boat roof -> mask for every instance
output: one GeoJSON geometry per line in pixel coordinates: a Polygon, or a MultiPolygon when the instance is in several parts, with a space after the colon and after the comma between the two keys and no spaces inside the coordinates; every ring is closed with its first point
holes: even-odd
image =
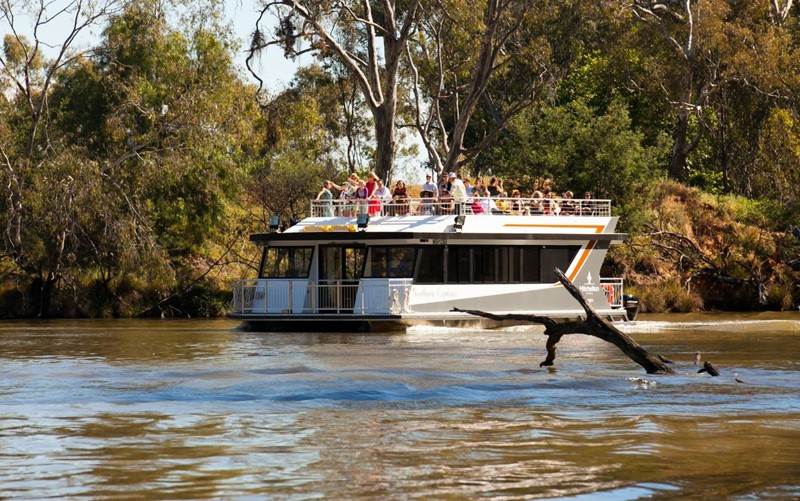
{"type": "MultiPolygon", "coordinates": [[[[282,232],[268,232],[252,234],[249,239],[260,245],[322,242],[327,243],[401,240],[430,241],[452,240],[533,241],[565,241],[588,240],[616,242],[625,240],[627,234],[614,232],[619,218],[610,215],[610,202],[592,200],[592,206],[596,208],[590,212],[573,211],[566,215],[531,215],[520,212],[485,213],[477,214],[471,212],[458,216],[451,214],[419,214],[419,198],[410,202],[410,214],[370,216],[360,228],[357,215],[340,215],[350,212],[342,211],[344,205],[327,206],[327,211],[335,216],[327,217],[317,215],[306,218],[282,232]]],[[[326,207],[320,206],[319,201],[312,201],[312,214],[322,214],[326,207]]],[[[395,213],[385,207],[381,212],[395,213]]]]}

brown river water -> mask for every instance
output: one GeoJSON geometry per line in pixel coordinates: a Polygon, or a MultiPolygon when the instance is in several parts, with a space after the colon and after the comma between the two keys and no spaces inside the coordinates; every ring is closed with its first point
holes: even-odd
{"type": "Polygon", "coordinates": [[[722,314],[646,316],[623,329],[646,348],[675,361],[676,375],[651,377],[610,344],[582,335],[566,336],[561,341],[554,369],[538,367],[546,352],[540,326],[526,326],[497,330],[418,328],[395,334],[268,334],[243,332],[228,320],[144,321],[140,320],[0,322],[0,499],[474,499],[478,498],[611,500],[648,499],[800,499],[800,313],[741,315],[722,314]],[[721,371],[719,378],[698,373],[693,359],[698,351],[721,371]]]}

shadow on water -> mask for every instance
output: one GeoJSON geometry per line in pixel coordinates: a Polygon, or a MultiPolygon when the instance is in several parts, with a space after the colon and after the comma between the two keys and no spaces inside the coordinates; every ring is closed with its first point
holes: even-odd
{"type": "Polygon", "coordinates": [[[800,315],[716,315],[649,317],[623,327],[641,344],[676,361],[676,376],[649,376],[611,345],[587,336],[566,336],[560,344],[555,368],[540,369],[545,340],[538,326],[487,331],[418,327],[402,334],[258,334],[239,331],[230,321],[83,321],[11,322],[0,324],[0,482],[3,498],[216,498],[343,499],[474,498],[665,499],[707,496],[738,499],[793,499],[800,496],[800,315]],[[722,370],[720,378],[698,373],[693,361],[697,352],[722,370]]]}

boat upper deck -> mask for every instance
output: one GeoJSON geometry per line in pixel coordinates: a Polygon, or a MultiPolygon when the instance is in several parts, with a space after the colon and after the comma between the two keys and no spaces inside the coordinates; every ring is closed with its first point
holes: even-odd
{"type": "Polygon", "coordinates": [[[516,197],[504,198],[475,197],[461,203],[450,200],[431,198],[410,198],[403,200],[380,200],[376,199],[362,200],[311,200],[311,217],[354,217],[360,214],[368,214],[372,216],[400,216],[419,215],[423,216],[440,215],[480,215],[484,216],[501,215],[591,216],[611,217],[611,201],[606,199],[525,198],[516,197]]]}
{"type": "Polygon", "coordinates": [[[251,240],[259,244],[298,244],[314,242],[385,241],[415,240],[419,241],[462,240],[477,239],[499,241],[623,241],[626,235],[615,232],[618,218],[611,215],[610,200],[546,199],[507,198],[503,199],[474,199],[461,205],[429,199],[411,199],[400,201],[315,200],[311,202],[311,215],[280,232],[275,225],[270,232],[251,234],[251,240]]]}

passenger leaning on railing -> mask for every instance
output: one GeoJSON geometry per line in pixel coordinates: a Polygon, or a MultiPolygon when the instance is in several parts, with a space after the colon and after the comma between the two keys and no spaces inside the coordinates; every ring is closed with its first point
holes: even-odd
{"type": "Polygon", "coordinates": [[[454,203],[453,198],[450,193],[448,189],[444,189],[440,191],[439,202],[439,214],[446,215],[453,214],[454,210],[454,203]]]}
{"type": "Polygon", "coordinates": [[[366,214],[368,209],[368,205],[369,191],[366,187],[366,183],[362,180],[358,180],[358,185],[352,197],[357,207],[358,214],[366,214]]]}
{"type": "Polygon", "coordinates": [[[581,203],[581,215],[593,215],[593,210],[592,193],[587,190],[584,194],[584,199],[581,203]]]}
{"type": "Polygon", "coordinates": [[[420,194],[420,203],[416,214],[423,215],[435,215],[435,200],[436,200],[433,196],[433,192],[427,190],[423,190],[420,194]]]}
{"type": "Polygon", "coordinates": [[[541,215],[545,212],[543,199],[544,199],[543,193],[537,190],[533,192],[532,198],[533,198],[530,204],[530,215],[541,215]]]}
{"type": "Polygon", "coordinates": [[[405,184],[402,180],[398,180],[392,193],[393,206],[392,208],[395,215],[406,215],[409,211],[409,198],[405,184]]]}
{"type": "Polygon", "coordinates": [[[322,210],[321,217],[333,217],[333,209],[332,202],[333,198],[332,194],[330,190],[332,187],[332,182],[328,180],[325,180],[322,185],[322,188],[318,194],[315,200],[321,201],[321,206],[322,210]]]}
{"type": "Polygon", "coordinates": [[[573,200],[573,196],[574,196],[572,191],[566,191],[564,194],[564,199],[561,204],[561,211],[560,215],[573,215],[577,209],[573,200]]]}
{"type": "Polygon", "coordinates": [[[391,200],[391,194],[388,188],[385,187],[382,180],[378,178],[376,188],[371,194],[369,204],[369,214],[372,216],[382,213],[382,206],[391,200]]]}

